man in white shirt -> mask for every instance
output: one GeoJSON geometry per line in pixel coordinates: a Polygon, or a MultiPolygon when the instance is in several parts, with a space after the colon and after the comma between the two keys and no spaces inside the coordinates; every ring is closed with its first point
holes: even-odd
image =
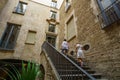
{"type": "Polygon", "coordinates": [[[62,48],[62,53],[67,54],[69,48],[68,43],[65,38],[64,41],[63,41],[61,46],[62,48]]]}

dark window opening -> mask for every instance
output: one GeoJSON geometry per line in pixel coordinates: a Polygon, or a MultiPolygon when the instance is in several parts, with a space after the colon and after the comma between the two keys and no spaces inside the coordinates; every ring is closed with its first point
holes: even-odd
{"type": "Polygon", "coordinates": [[[54,11],[50,11],[50,15],[51,19],[56,19],[56,14],[58,14],[54,11]]]}
{"type": "Polygon", "coordinates": [[[90,46],[87,44],[83,46],[83,49],[87,51],[88,49],[89,51],[90,46]]]}
{"type": "Polygon", "coordinates": [[[55,32],[55,25],[54,24],[50,24],[49,26],[49,30],[47,31],[54,32],[55,32]]]}
{"type": "Polygon", "coordinates": [[[0,46],[0,48],[7,49],[14,49],[18,35],[20,30],[20,26],[15,24],[11,24],[9,23],[8,22],[7,27],[1,39],[0,46]]]}
{"type": "Polygon", "coordinates": [[[74,54],[74,51],[70,51],[70,53],[73,57],[74,54]]]}
{"type": "Polygon", "coordinates": [[[56,43],[56,37],[52,36],[47,36],[46,38],[46,42],[47,41],[55,47],[56,43]]]}

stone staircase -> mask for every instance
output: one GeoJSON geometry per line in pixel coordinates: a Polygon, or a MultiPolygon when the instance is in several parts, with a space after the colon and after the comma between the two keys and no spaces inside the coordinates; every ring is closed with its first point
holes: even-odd
{"type": "Polygon", "coordinates": [[[69,56],[63,54],[58,51],[51,45],[47,42],[45,42],[42,47],[44,52],[46,53],[49,58],[50,62],[52,62],[52,66],[54,66],[54,68],[58,74],[59,75],[57,75],[59,79],[57,80],[105,80],[107,79],[102,79],[102,77],[100,73],[96,73],[95,71],[91,70],[91,68],[86,65],[85,65],[82,67],[81,68],[77,61],[73,58],[69,56]]]}
{"type": "MultiPolygon", "coordinates": [[[[83,69],[91,75],[95,77],[96,79],[97,80],[107,80],[109,79],[104,79],[102,78],[102,74],[100,73],[96,73],[96,71],[92,70],[91,69],[87,64],[84,64],[83,67],[80,67],[83,69]]],[[[77,58],[75,56],[71,57],[73,56],[68,56],[68,55],[66,56],[78,65],[80,66],[81,65],[77,62],[77,58]]]]}
{"type": "MultiPolygon", "coordinates": [[[[61,57],[62,62],[65,62],[60,64],[59,65],[58,63],[56,67],[59,74],[62,79],[63,80],[92,80],[90,79],[78,69],[73,65],[72,66],[69,62],[63,61],[65,60],[61,57]]],[[[96,79],[101,79],[101,74],[100,73],[96,73],[96,72],[90,69],[90,67],[89,67],[85,65],[82,67],[80,67],[84,70],[96,79]]],[[[79,66],[80,66],[77,62],[77,61],[72,59],[72,57],[68,56],[67,57],[73,61],[79,66]]]]}

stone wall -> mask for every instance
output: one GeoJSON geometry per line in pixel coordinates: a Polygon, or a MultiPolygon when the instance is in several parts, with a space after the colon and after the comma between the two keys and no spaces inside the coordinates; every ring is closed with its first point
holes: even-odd
{"type": "MultiPolygon", "coordinates": [[[[71,16],[73,16],[75,22],[76,19],[73,7],[73,4],[71,4],[68,10],[69,11],[65,11],[65,0],[64,1],[59,11],[60,12],[60,16],[58,17],[60,17],[60,21],[59,28],[60,31],[58,37],[59,35],[59,44],[61,44],[64,39],[64,38],[67,39],[67,40],[69,44],[69,52],[71,51],[75,51],[75,45],[77,42],[77,34],[75,34],[75,36],[69,40],[68,41],[66,34],[67,36],[66,32],[67,34],[66,29],[66,24],[71,16]],[[62,32],[62,33],[61,34],[61,32],[62,32]]],[[[75,29],[76,30],[77,30],[76,26],[75,29]]],[[[61,45],[59,46],[61,49],[61,45]]],[[[71,33],[72,33],[72,32],[71,31],[71,33]]],[[[68,53],[68,54],[69,54],[70,53],[68,53]]]]}
{"type": "Polygon", "coordinates": [[[45,79],[43,80],[57,80],[57,79],[54,72],[53,68],[52,68],[49,60],[47,55],[45,55],[47,54],[42,51],[40,55],[40,60],[41,58],[40,63],[42,65],[43,65],[45,72],[45,78],[44,76],[45,79]]]}
{"type": "Polygon", "coordinates": [[[0,3],[0,14],[1,12],[8,0],[1,0],[0,3]]]}
{"type": "Polygon", "coordinates": [[[1,38],[3,34],[7,24],[7,22],[21,25],[20,31],[17,39],[16,45],[14,51],[10,52],[12,51],[5,51],[7,52],[0,51],[0,59],[9,58],[13,58],[27,60],[31,60],[35,61],[39,63],[40,59],[39,53],[40,55],[41,51],[41,46],[44,41],[45,41],[46,37],[46,30],[48,30],[48,25],[49,25],[47,21],[45,20],[48,19],[50,16],[50,7],[39,3],[33,2],[35,1],[25,0],[20,0],[21,1],[25,2],[26,4],[27,2],[27,6],[25,14],[23,15],[15,13],[13,13],[15,9],[15,7],[17,7],[19,0],[18,0],[13,0],[15,1],[8,0],[7,4],[6,5],[2,11],[0,17],[0,38],[1,38]],[[26,44],[26,40],[27,36],[29,30],[32,31],[36,32],[35,39],[36,37],[35,41],[35,44],[26,44]]]}
{"type": "MultiPolygon", "coordinates": [[[[72,0],[72,3],[70,8],[66,14],[64,8],[65,1],[63,4],[60,10],[60,25],[62,26],[61,30],[63,31],[66,29],[62,30],[65,26],[65,21],[67,16],[68,17],[73,10],[75,13],[77,29],[76,41],[77,43],[77,41],[84,45],[89,43],[90,49],[84,52],[86,56],[86,60],[88,61],[90,66],[97,71],[100,72],[106,77],[110,80],[119,80],[120,78],[120,43],[120,23],[118,22],[111,25],[104,29],[101,29],[101,26],[98,20],[97,16],[99,12],[99,9],[97,4],[95,0],[72,0]]],[[[65,36],[61,35],[61,42],[64,37],[65,36]]],[[[71,41],[71,44],[73,44],[76,43],[71,41]]],[[[71,48],[74,45],[70,45],[71,48]]]]}

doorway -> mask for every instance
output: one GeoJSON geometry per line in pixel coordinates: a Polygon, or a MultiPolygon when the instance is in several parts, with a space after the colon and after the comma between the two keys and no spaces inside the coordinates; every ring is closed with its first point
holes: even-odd
{"type": "Polygon", "coordinates": [[[56,45],[56,37],[54,36],[47,35],[46,37],[46,41],[47,41],[55,47],[56,45]]]}

